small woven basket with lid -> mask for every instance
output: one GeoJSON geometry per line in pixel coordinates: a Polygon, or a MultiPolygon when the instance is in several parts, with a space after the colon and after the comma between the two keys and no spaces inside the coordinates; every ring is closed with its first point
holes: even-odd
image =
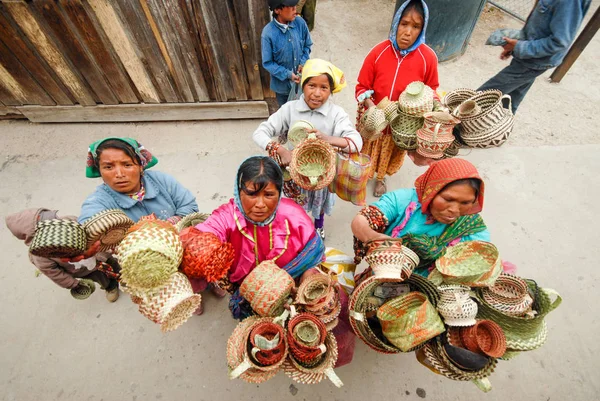
{"type": "Polygon", "coordinates": [[[86,233],[88,247],[95,243],[96,241],[100,241],[100,246],[99,251],[101,252],[113,250],[121,241],[126,235],[128,230],[134,223],[121,209],[108,209],[94,215],[84,223],[83,227],[86,233]]]}
{"type": "Polygon", "coordinates": [[[317,138],[313,133],[308,138],[298,145],[292,152],[292,158],[288,169],[293,180],[297,184],[303,189],[315,191],[326,187],[333,181],[336,171],[336,152],[330,144],[317,138]]]}
{"type": "Polygon", "coordinates": [[[475,318],[478,310],[477,303],[470,298],[470,287],[459,285],[443,285],[437,288],[441,295],[441,299],[437,307],[439,313],[443,316],[445,324],[449,326],[473,326],[476,322],[475,318]]]}
{"type": "Polygon", "coordinates": [[[424,113],[432,111],[433,107],[434,93],[433,89],[419,81],[414,81],[407,85],[406,89],[401,94],[399,100],[399,106],[402,111],[410,115],[421,117],[424,113]]]}
{"type": "Polygon", "coordinates": [[[87,238],[83,226],[75,221],[64,219],[51,219],[47,220],[43,220],[37,223],[33,239],[28,250],[32,255],[49,258],[69,258],[81,255],[87,250],[87,238]]]}

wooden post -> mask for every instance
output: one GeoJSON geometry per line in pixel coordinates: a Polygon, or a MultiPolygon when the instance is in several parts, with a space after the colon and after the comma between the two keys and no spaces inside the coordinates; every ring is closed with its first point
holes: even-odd
{"type": "Polygon", "coordinates": [[[584,28],[568,52],[563,61],[551,74],[550,81],[556,83],[560,82],[572,66],[582,52],[594,36],[600,27],[600,7],[599,7],[584,28]]]}

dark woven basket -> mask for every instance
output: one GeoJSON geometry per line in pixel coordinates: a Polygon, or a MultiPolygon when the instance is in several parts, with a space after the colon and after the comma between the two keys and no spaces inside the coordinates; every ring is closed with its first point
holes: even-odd
{"type": "Polygon", "coordinates": [[[29,249],[32,255],[50,258],[71,258],[83,254],[87,247],[87,240],[85,231],[82,225],[75,221],[64,219],[52,219],[39,222],[36,227],[35,234],[29,249]]]}

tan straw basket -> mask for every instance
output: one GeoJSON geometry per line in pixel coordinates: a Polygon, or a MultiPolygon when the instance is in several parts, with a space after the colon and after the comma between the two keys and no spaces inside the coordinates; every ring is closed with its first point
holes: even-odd
{"type": "Polygon", "coordinates": [[[360,123],[360,133],[365,141],[370,141],[377,140],[382,134],[388,123],[385,112],[376,106],[372,106],[363,112],[360,123]]]}
{"type": "Polygon", "coordinates": [[[388,97],[384,97],[377,105],[377,109],[378,108],[384,111],[385,116],[388,123],[390,122],[397,116],[399,107],[398,102],[390,101],[388,97]]]}
{"type": "Polygon", "coordinates": [[[407,85],[406,89],[401,94],[399,100],[399,106],[400,110],[410,115],[419,117],[423,115],[424,113],[432,111],[433,107],[434,93],[433,89],[419,81],[414,81],[407,85]]]}
{"type": "Polygon", "coordinates": [[[229,370],[229,377],[232,379],[239,378],[249,383],[262,383],[270,379],[275,376],[287,358],[288,349],[285,335],[282,340],[286,344],[284,348],[284,356],[280,361],[268,366],[264,366],[258,363],[252,356],[253,347],[250,338],[250,334],[256,326],[266,322],[274,322],[274,318],[264,317],[252,316],[247,318],[238,324],[229,338],[227,345],[227,363],[229,370]]]}
{"type": "Polygon", "coordinates": [[[184,323],[190,318],[201,302],[201,298],[200,294],[194,294],[190,283],[186,276],[181,273],[174,273],[169,279],[166,284],[159,288],[143,295],[139,297],[139,309],[140,313],[152,321],[161,325],[161,331],[166,332],[174,330],[184,323]]]}
{"type": "Polygon", "coordinates": [[[209,214],[197,212],[195,212],[185,216],[175,225],[177,232],[181,232],[184,229],[188,227],[192,227],[204,222],[209,216],[209,214]]]}
{"type": "Polygon", "coordinates": [[[460,107],[460,104],[474,96],[479,92],[473,90],[465,88],[458,88],[447,93],[443,100],[443,102],[450,111],[450,112],[454,112],[456,108],[460,107]]]}
{"type": "Polygon", "coordinates": [[[98,241],[101,243],[99,251],[101,252],[113,250],[121,241],[126,235],[128,230],[134,223],[121,209],[108,209],[94,215],[89,219],[83,225],[87,238],[88,247],[98,241]]]}
{"type": "Polygon", "coordinates": [[[335,337],[332,333],[328,333],[324,343],[326,350],[322,358],[318,364],[308,367],[304,366],[290,355],[288,357],[283,364],[283,369],[286,375],[296,382],[304,384],[316,384],[320,382],[326,377],[338,388],[343,386],[343,382],[339,378],[333,368],[338,360],[338,349],[335,337]]]}
{"type": "Polygon", "coordinates": [[[445,324],[449,326],[457,326],[461,327],[474,325],[476,322],[475,318],[478,311],[477,303],[470,298],[470,287],[459,285],[445,285],[438,287],[441,296],[441,300],[437,307],[439,313],[443,316],[445,324]]]}
{"type": "Polygon", "coordinates": [[[165,284],[177,270],[182,260],[183,248],[179,237],[174,227],[165,227],[152,224],[152,222],[138,226],[137,230],[127,234],[118,247],[119,262],[121,266],[121,281],[134,291],[148,291],[165,284]]]}
{"type": "Polygon", "coordinates": [[[308,137],[308,130],[314,129],[314,126],[310,122],[303,120],[299,120],[292,124],[288,131],[287,137],[289,142],[296,146],[308,137]]]}

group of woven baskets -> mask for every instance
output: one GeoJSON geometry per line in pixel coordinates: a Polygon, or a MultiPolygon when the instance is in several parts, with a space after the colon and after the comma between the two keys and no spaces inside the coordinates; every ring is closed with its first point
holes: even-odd
{"type": "MultiPolygon", "coordinates": [[[[82,225],[75,221],[64,219],[45,220],[38,223],[29,251],[34,255],[52,258],[71,258],[81,255],[96,242],[100,242],[99,252],[115,252],[121,268],[119,276],[121,288],[130,294],[134,302],[139,305],[140,313],[160,326],[163,331],[174,330],[190,318],[201,302],[201,295],[194,294],[188,278],[201,278],[211,282],[221,279],[233,264],[234,252],[231,244],[221,242],[214,234],[201,232],[191,227],[207,218],[206,214],[194,213],[185,217],[176,225],[158,219],[152,215],[141,219],[135,224],[121,209],[109,209],[94,215],[82,225]]],[[[94,281],[80,278],[80,285],[70,292],[77,299],[85,299],[95,291],[94,281]]]]}
{"type": "MultiPolygon", "coordinates": [[[[91,217],[83,225],[74,220],[68,219],[54,219],[44,220],[37,223],[33,239],[29,249],[31,254],[42,257],[58,259],[63,258],[74,258],[81,255],[96,242],[100,243],[99,252],[112,252],[125,235],[127,230],[135,223],[120,210],[111,209],[103,211],[91,217]]],[[[80,285],[71,290],[71,295],[76,299],[82,300],[88,298],[95,290],[95,283],[88,279],[80,279],[80,285]]]]}
{"type": "Polygon", "coordinates": [[[448,92],[442,101],[452,114],[461,121],[457,126],[459,139],[461,143],[469,147],[478,148],[499,147],[507,141],[514,125],[514,117],[511,106],[511,99],[509,95],[504,95],[498,90],[475,91],[470,89],[461,88],[448,92]]]}
{"type": "Polygon", "coordinates": [[[232,380],[238,378],[251,383],[261,383],[272,378],[281,370],[294,381],[306,384],[317,384],[327,377],[336,387],[344,385],[333,370],[338,358],[337,341],[331,332],[338,322],[338,316],[341,310],[338,288],[331,276],[315,269],[312,275],[303,276],[297,289],[294,280],[285,270],[280,268],[272,261],[265,261],[252,270],[242,283],[239,289],[241,296],[249,302],[255,315],[248,317],[237,325],[228,341],[227,348],[227,362],[232,380]]]}
{"type": "Polygon", "coordinates": [[[350,297],[349,306],[350,323],[356,335],[375,351],[386,354],[416,351],[417,360],[433,371],[453,380],[472,381],[482,390],[488,391],[492,388],[487,378],[493,373],[498,359],[508,360],[520,352],[536,349],[543,345],[548,334],[544,317],[562,302],[556,291],[538,287],[534,281],[503,273],[502,261],[494,244],[481,241],[467,241],[448,248],[443,256],[439,258],[427,278],[411,273],[419,263],[419,257],[403,244],[400,239],[387,239],[370,242],[365,260],[373,271],[373,275],[358,283],[350,297]]]}
{"type": "Polygon", "coordinates": [[[385,97],[375,106],[368,108],[362,115],[359,121],[359,130],[365,141],[377,140],[389,125],[393,141],[401,149],[409,151],[415,150],[424,157],[436,159],[448,158],[456,156],[461,146],[484,148],[500,146],[508,139],[513,127],[514,117],[510,108],[504,108],[503,100],[507,98],[510,104],[510,97],[502,95],[501,91],[493,90],[478,92],[466,89],[459,89],[449,92],[444,99],[444,106],[451,112],[441,111],[434,111],[434,91],[422,82],[416,81],[409,84],[396,103],[385,97]]]}
{"type": "Polygon", "coordinates": [[[199,231],[194,226],[206,219],[208,215],[201,213],[192,213],[184,218],[175,225],[152,216],[142,219],[130,228],[127,234],[118,247],[118,255],[121,268],[121,282],[125,291],[129,292],[134,302],[139,305],[139,312],[152,321],[160,325],[163,332],[174,330],[189,319],[201,303],[201,295],[194,293],[189,279],[203,279],[209,282],[216,282],[227,274],[234,261],[234,251],[231,244],[221,242],[216,235],[199,231]]]}

